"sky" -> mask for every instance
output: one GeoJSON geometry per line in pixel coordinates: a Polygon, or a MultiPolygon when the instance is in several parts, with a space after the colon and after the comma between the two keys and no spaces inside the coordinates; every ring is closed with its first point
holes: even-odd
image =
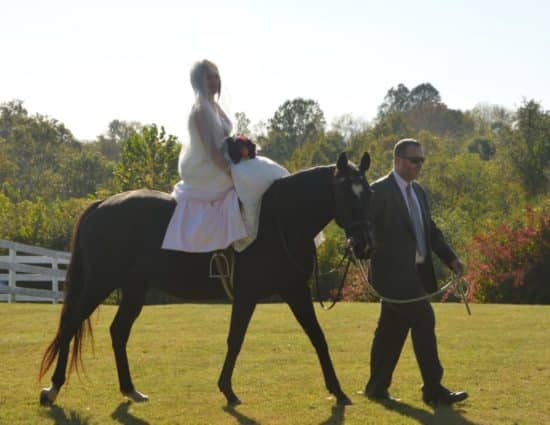
{"type": "Polygon", "coordinates": [[[329,124],[337,117],[346,114],[368,121],[374,119],[388,89],[402,83],[411,88],[428,81],[439,90],[443,101],[452,109],[468,110],[480,103],[496,104],[512,109],[520,107],[524,99],[534,99],[550,110],[550,2],[530,0],[431,0],[359,0],[279,0],[275,1],[181,0],[98,0],[86,2],[75,0],[2,0],[0,24],[0,103],[20,98],[30,113],[41,113],[64,123],[79,140],[92,140],[106,131],[110,121],[116,119],[161,125],[185,143],[187,136],[187,116],[193,101],[188,72],[194,62],[207,57],[218,65],[222,80],[222,104],[228,113],[243,112],[255,123],[268,120],[285,101],[299,97],[317,100],[329,124]]]}

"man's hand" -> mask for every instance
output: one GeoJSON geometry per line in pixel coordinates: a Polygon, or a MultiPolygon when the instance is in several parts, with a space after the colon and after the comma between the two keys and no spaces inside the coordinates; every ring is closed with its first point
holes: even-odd
{"type": "Polygon", "coordinates": [[[452,270],[457,276],[457,277],[461,277],[463,275],[464,271],[464,264],[457,258],[450,263],[450,267],[452,270]]]}

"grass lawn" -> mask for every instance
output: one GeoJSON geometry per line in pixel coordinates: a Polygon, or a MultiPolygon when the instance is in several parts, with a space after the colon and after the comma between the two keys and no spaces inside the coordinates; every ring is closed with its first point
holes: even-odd
{"type": "Polygon", "coordinates": [[[279,304],[259,305],[254,315],[234,375],[234,390],[244,403],[233,410],[224,408],[225,402],[216,385],[224,356],[230,306],[189,304],[145,307],[133,329],[128,348],[131,368],[136,388],[150,396],[150,403],[130,404],[120,395],[108,328],[117,307],[104,306],[94,314],[95,355],[87,343],[84,348],[86,375],[78,378],[75,374],[62,389],[54,407],[39,407],[39,390],[50,381],[37,382],[36,376],[43,351],[54,335],[59,317],[60,305],[0,304],[0,424],[137,424],[413,424],[550,424],[550,306],[472,305],[473,316],[467,316],[463,305],[436,304],[437,331],[441,358],[445,369],[444,384],[452,389],[469,391],[471,398],[453,408],[439,409],[435,412],[422,403],[420,389],[421,381],[409,338],[396,370],[391,391],[403,402],[389,406],[374,403],[355,392],[363,388],[368,378],[370,345],[378,314],[378,305],[362,303],[341,304],[329,312],[317,310],[341,384],[354,403],[344,409],[336,407],[328,397],[314,350],[286,306],[279,304]]]}

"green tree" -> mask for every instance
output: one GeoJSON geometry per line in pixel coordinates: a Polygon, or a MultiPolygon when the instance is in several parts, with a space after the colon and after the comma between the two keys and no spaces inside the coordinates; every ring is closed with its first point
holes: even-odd
{"type": "Polygon", "coordinates": [[[178,178],[177,167],[179,152],[181,147],[174,135],[166,135],[164,128],[159,129],[154,124],[145,127],[138,133],[132,135],[126,140],[121,142],[121,160],[114,168],[114,179],[116,188],[122,191],[143,188],[170,191],[178,178]]]}
{"type": "Polygon", "coordinates": [[[96,194],[101,187],[107,186],[113,172],[114,163],[108,160],[91,146],[83,145],[79,152],[62,157],[61,172],[63,176],[60,195],[62,199],[75,198],[82,198],[87,196],[96,194]]]}
{"type": "Polygon", "coordinates": [[[400,83],[396,88],[390,88],[386,94],[383,103],[379,107],[379,118],[388,114],[398,112],[406,112],[410,107],[410,92],[408,88],[404,84],[400,83]]]}
{"type": "Polygon", "coordinates": [[[459,110],[449,109],[442,101],[439,91],[429,83],[422,83],[410,90],[403,84],[399,84],[396,88],[391,88],[387,93],[383,102],[379,107],[378,122],[387,121],[390,116],[394,121],[396,115],[402,116],[408,127],[415,132],[427,130],[438,135],[452,135],[456,137],[462,137],[473,129],[473,122],[459,110]]]}
{"type": "Polygon", "coordinates": [[[118,161],[120,158],[120,146],[121,142],[126,140],[133,135],[141,131],[143,127],[141,123],[134,121],[124,121],[116,119],[109,123],[107,132],[99,136],[96,141],[92,142],[92,145],[95,146],[100,153],[111,161],[118,161]]]}
{"type": "Polygon", "coordinates": [[[69,243],[75,223],[79,216],[89,204],[91,200],[75,198],[67,200],[61,200],[47,201],[43,199],[38,199],[34,201],[25,200],[20,202],[12,202],[0,193],[0,239],[6,239],[58,250],[69,250],[69,243]]]}
{"type": "Polygon", "coordinates": [[[411,90],[408,97],[409,109],[422,106],[429,105],[433,105],[441,103],[441,97],[438,90],[434,86],[429,83],[422,83],[415,87],[411,90]]]}
{"type": "Polygon", "coordinates": [[[235,133],[240,134],[246,135],[250,135],[251,134],[250,127],[251,122],[250,120],[244,112],[236,112],[235,115],[235,123],[236,121],[235,129],[235,133]]]}
{"type": "Polygon", "coordinates": [[[289,160],[295,150],[310,141],[314,141],[318,139],[323,135],[326,122],[325,121],[324,114],[316,100],[297,98],[296,99],[287,101],[277,109],[273,117],[269,120],[267,137],[261,139],[261,146],[264,154],[276,161],[283,162],[289,160]]]}
{"type": "Polygon", "coordinates": [[[295,171],[306,168],[320,165],[324,165],[335,162],[340,152],[344,151],[346,147],[344,140],[341,134],[334,131],[328,132],[319,139],[315,141],[310,141],[304,144],[295,150],[287,165],[290,171],[295,171]]]}
{"type": "Polygon", "coordinates": [[[62,158],[79,151],[80,145],[74,138],[69,130],[61,123],[54,119],[38,114],[30,116],[19,100],[0,105],[0,123],[1,155],[5,158],[9,158],[9,165],[3,172],[12,174],[3,176],[9,184],[6,192],[13,200],[34,199],[38,197],[54,198],[62,192],[61,187],[63,180],[61,169],[62,158]]]}
{"type": "Polygon", "coordinates": [[[331,122],[332,131],[339,133],[342,137],[345,143],[348,143],[351,138],[355,135],[359,133],[363,132],[369,128],[368,123],[364,120],[360,118],[355,117],[350,114],[344,114],[337,117],[331,122]]]}
{"type": "Polygon", "coordinates": [[[422,83],[410,90],[404,84],[400,83],[396,88],[390,88],[386,94],[383,102],[379,107],[378,119],[388,114],[397,113],[405,113],[414,108],[422,107],[428,105],[436,105],[441,103],[441,97],[438,90],[434,86],[429,83],[422,83]]]}
{"type": "Polygon", "coordinates": [[[503,132],[503,141],[515,169],[521,178],[524,186],[528,193],[533,196],[548,191],[550,164],[550,112],[542,110],[541,105],[532,100],[524,103],[517,111],[517,121],[514,127],[503,132]]]}
{"type": "Polygon", "coordinates": [[[510,128],[513,124],[515,120],[515,113],[501,106],[482,103],[475,106],[471,111],[467,111],[466,113],[472,121],[474,126],[474,130],[480,133],[494,132],[498,134],[501,129],[506,128],[510,128]]]}
{"type": "Polygon", "coordinates": [[[496,152],[496,148],[495,143],[491,140],[487,138],[475,138],[469,143],[467,148],[470,153],[477,153],[482,160],[488,160],[494,157],[496,152]]]}
{"type": "Polygon", "coordinates": [[[472,121],[462,111],[450,109],[443,103],[427,103],[416,105],[403,115],[408,125],[415,131],[425,130],[440,136],[450,136],[456,139],[460,139],[471,132],[474,127],[472,121]]]}

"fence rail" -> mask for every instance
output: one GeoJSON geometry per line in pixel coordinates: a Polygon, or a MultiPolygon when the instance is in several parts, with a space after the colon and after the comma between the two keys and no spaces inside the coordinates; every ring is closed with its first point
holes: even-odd
{"type": "Polygon", "coordinates": [[[13,302],[17,300],[24,301],[50,301],[54,303],[63,299],[63,294],[59,289],[59,283],[64,281],[66,277],[66,272],[63,268],[70,262],[71,254],[67,252],[53,250],[0,239],[0,250],[7,250],[9,255],[0,255],[0,301],[13,302]],[[33,282],[32,286],[41,286],[41,288],[31,288],[23,286],[18,286],[18,281],[24,285],[33,282]],[[21,251],[22,255],[18,255],[21,251]]]}

